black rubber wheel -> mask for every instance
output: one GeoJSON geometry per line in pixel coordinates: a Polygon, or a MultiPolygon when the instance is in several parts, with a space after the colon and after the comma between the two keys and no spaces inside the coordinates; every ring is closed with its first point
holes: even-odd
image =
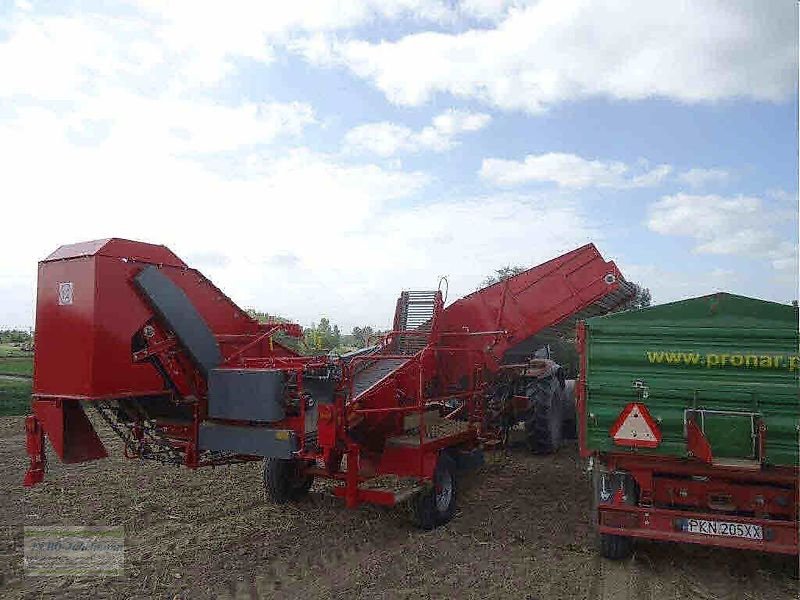
{"type": "Polygon", "coordinates": [[[564,440],[576,440],[578,436],[577,433],[577,423],[575,419],[568,419],[563,422],[563,427],[562,431],[564,440]]]}
{"type": "Polygon", "coordinates": [[[537,454],[550,454],[556,452],[563,443],[563,394],[560,383],[557,377],[553,376],[533,382],[528,386],[528,394],[532,407],[526,419],[525,426],[527,442],[530,449],[537,454]]]}
{"type": "Polygon", "coordinates": [[[455,513],[457,494],[457,469],[455,460],[446,452],[441,452],[438,458],[434,473],[434,480],[432,488],[419,493],[412,501],[411,506],[413,523],[418,527],[424,530],[430,530],[451,520],[455,513]]]}
{"type": "Polygon", "coordinates": [[[265,458],[263,468],[263,478],[267,497],[272,503],[282,504],[305,496],[313,483],[313,476],[304,474],[303,470],[305,466],[302,461],[273,458],[265,458]]]}
{"type": "Polygon", "coordinates": [[[633,540],[628,537],[620,536],[609,534],[600,534],[600,552],[602,557],[612,560],[622,560],[627,558],[632,554],[633,544],[633,540]]]}
{"type": "MultiPolygon", "coordinates": [[[[612,560],[622,560],[628,558],[632,553],[634,544],[634,540],[628,537],[611,534],[598,533],[600,553],[602,557],[612,560]]],[[[599,525],[598,519],[600,506],[604,501],[601,497],[601,475],[600,473],[601,463],[597,462],[592,472],[592,524],[596,529],[599,525]]],[[[635,505],[636,501],[635,498],[630,498],[629,503],[635,505]]],[[[638,495],[634,490],[634,495],[638,495]]]]}
{"type": "Polygon", "coordinates": [[[575,395],[576,380],[565,380],[563,390],[563,439],[577,439],[577,413],[575,395]]]}

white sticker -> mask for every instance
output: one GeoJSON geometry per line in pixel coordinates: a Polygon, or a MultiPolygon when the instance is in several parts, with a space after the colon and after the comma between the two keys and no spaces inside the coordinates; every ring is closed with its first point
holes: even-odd
{"type": "Polygon", "coordinates": [[[69,305],[73,304],[73,282],[63,282],[59,283],[58,292],[58,305],[69,305]]]}

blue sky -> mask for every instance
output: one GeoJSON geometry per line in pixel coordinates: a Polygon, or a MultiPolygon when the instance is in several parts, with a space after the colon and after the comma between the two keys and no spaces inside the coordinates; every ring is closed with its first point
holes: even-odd
{"type": "Polygon", "coordinates": [[[324,314],[347,329],[357,324],[388,325],[400,289],[435,287],[440,275],[449,275],[451,299],[473,290],[487,273],[506,264],[533,265],[589,241],[662,302],[724,290],[786,303],[798,296],[797,125],[797,6],[792,0],[757,2],[700,1],[667,3],[470,0],[355,0],[351,2],[233,3],[221,12],[214,3],[130,1],[111,9],[98,2],[6,3],[0,11],[0,153],[3,221],[14,224],[0,262],[0,327],[33,325],[36,262],[60,244],[115,236],[166,244],[212,279],[242,305],[285,315],[307,325],[324,314]]]}

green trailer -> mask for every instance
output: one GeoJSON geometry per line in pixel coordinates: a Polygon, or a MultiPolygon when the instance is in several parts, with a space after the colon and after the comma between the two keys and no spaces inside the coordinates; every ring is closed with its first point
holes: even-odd
{"type": "Polygon", "coordinates": [[[800,441],[800,408],[798,378],[798,313],[796,307],[723,293],[673,303],[588,319],[577,328],[582,371],[578,383],[579,439],[582,456],[589,459],[593,473],[595,513],[603,556],[620,559],[630,553],[635,538],[675,541],[794,554],[798,553],[798,472],[800,441]]]}

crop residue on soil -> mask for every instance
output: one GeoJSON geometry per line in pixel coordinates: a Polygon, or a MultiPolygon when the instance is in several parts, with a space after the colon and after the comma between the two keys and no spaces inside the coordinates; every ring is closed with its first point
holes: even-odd
{"type": "Polygon", "coordinates": [[[121,444],[106,431],[100,431],[112,458],[66,467],[53,457],[44,483],[27,491],[20,486],[26,465],[23,417],[0,417],[0,490],[3,505],[0,535],[0,593],[4,598],[56,596],[142,598],[162,597],[371,598],[514,598],[558,600],[570,598],[616,598],[631,599],[798,598],[796,567],[792,558],[698,547],[640,542],[634,558],[618,564],[598,558],[589,519],[589,485],[574,447],[565,448],[555,457],[534,457],[521,449],[490,458],[482,469],[461,479],[458,516],[449,524],[430,532],[415,531],[403,510],[368,507],[350,511],[330,495],[327,482],[316,482],[308,500],[276,507],[265,503],[258,462],[196,471],[121,458],[121,444]],[[22,529],[24,525],[123,525],[126,533],[125,577],[111,579],[24,577],[22,565],[22,529]]]}

